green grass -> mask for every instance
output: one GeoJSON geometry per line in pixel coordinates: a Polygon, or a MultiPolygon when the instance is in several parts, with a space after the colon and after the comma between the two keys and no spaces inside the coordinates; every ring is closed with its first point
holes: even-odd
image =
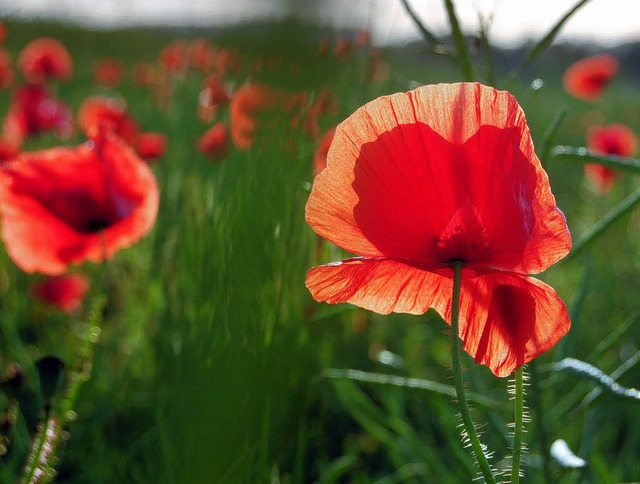
{"type": "MultiPolygon", "coordinates": [[[[229,157],[216,165],[194,150],[195,141],[209,126],[196,118],[196,104],[202,75],[191,71],[185,79],[174,83],[169,109],[158,110],[151,93],[126,80],[117,89],[144,130],[165,132],[169,137],[168,151],[154,168],[161,191],[160,213],[152,233],[137,245],[120,253],[108,264],[107,305],[103,313],[102,332],[93,349],[91,378],[80,387],[73,420],[55,461],[59,482],[287,482],[354,483],[467,482],[476,474],[470,455],[460,442],[456,404],[442,392],[322,376],[326,368],[357,369],[451,385],[448,328],[432,311],[421,317],[402,315],[382,316],[349,307],[314,304],[304,285],[305,272],[311,265],[340,258],[343,254],[325,243],[320,261],[315,259],[316,236],[303,219],[311,181],[313,142],[296,131],[294,152],[280,149],[281,136],[244,153],[232,150],[229,157]],[[398,356],[393,367],[379,360],[382,349],[398,356]]],[[[586,406],[581,402],[595,385],[568,373],[551,371],[548,364],[568,356],[585,360],[610,374],[637,351],[640,335],[635,319],[640,272],[639,217],[634,212],[609,229],[587,253],[542,275],[571,307],[572,331],[558,346],[532,363],[535,381],[527,399],[533,419],[525,438],[530,444],[529,458],[523,462],[527,482],[544,482],[540,431],[549,443],[560,437],[592,465],[585,471],[570,471],[550,462],[548,470],[554,482],[615,482],[639,479],[640,439],[638,405],[605,392],[586,406]]],[[[280,88],[313,92],[327,84],[340,100],[339,114],[320,120],[323,129],[337,123],[363,103],[381,94],[410,89],[410,80],[422,83],[460,80],[455,64],[434,55],[397,51],[387,53],[391,75],[384,83],[372,84],[365,79],[363,54],[341,62],[315,54],[320,41],[301,25],[285,24],[262,28],[259,36],[247,30],[211,32],[212,41],[238,48],[247,63],[261,55],[281,56],[284,68],[264,71],[258,78],[280,88]],[[291,75],[286,66],[299,65],[300,75],[291,75]]],[[[20,472],[41,413],[35,362],[42,355],[53,354],[65,361],[69,375],[78,370],[91,301],[99,295],[101,267],[89,263],[80,269],[92,278],[93,289],[80,315],[66,316],[30,301],[27,287],[39,276],[22,274],[4,253],[0,256],[0,365],[18,362],[28,376],[19,398],[20,410],[0,472],[0,481],[12,482],[20,472]]],[[[15,53],[30,39],[46,34],[60,38],[71,50],[76,68],[74,79],[55,90],[75,110],[86,96],[107,91],[95,86],[90,76],[92,61],[101,56],[118,56],[130,67],[135,61],[152,61],[172,37],[169,32],[145,31],[94,32],[56,25],[8,23],[7,48],[15,53]]],[[[637,129],[640,125],[640,93],[625,77],[616,81],[601,102],[592,106],[570,99],[560,88],[561,65],[542,90],[532,95],[528,87],[536,72],[513,88],[523,106],[537,147],[556,114],[565,107],[570,109],[555,138],[559,144],[584,145],[584,116],[599,110],[604,122],[623,122],[637,129]]],[[[638,177],[625,175],[610,196],[599,198],[586,188],[580,165],[545,160],[554,193],[576,240],[637,187],[638,177]]],[[[505,381],[465,360],[471,390],[496,404],[474,406],[475,421],[485,422],[482,438],[496,453],[492,463],[499,465],[508,452],[507,424],[512,419],[505,381]]],[[[60,143],[53,136],[29,140],[27,149],[45,148],[60,143]]],[[[631,369],[620,380],[624,386],[640,387],[639,373],[631,369]]],[[[548,68],[543,57],[531,70],[548,68]]],[[[2,91],[0,106],[5,106],[10,94],[2,91]]],[[[242,72],[230,80],[241,83],[247,75],[242,72]]],[[[1,396],[0,412],[8,401],[1,396]]]]}

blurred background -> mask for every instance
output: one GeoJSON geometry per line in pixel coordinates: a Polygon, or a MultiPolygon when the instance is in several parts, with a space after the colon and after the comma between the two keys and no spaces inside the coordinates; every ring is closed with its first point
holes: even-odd
{"type": "MultiPolygon", "coordinates": [[[[370,99],[426,84],[463,81],[442,0],[246,0],[169,2],[162,0],[0,0],[0,19],[7,29],[4,44],[13,66],[24,46],[38,37],[55,37],[67,47],[73,60],[73,77],[47,87],[74,115],[89,96],[104,96],[121,100],[142,130],[167,135],[166,151],[151,165],[161,188],[160,209],[154,230],[136,245],[117,254],[108,265],[108,278],[96,263],[73,268],[88,276],[92,285],[78,310],[68,314],[33,299],[29,288],[43,277],[21,272],[3,250],[0,259],[0,368],[18,364],[26,375],[14,423],[0,427],[0,482],[14,482],[22,470],[43,411],[34,362],[51,353],[66,362],[66,381],[83,377],[54,463],[58,482],[211,483],[470,483],[477,471],[461,441],[451,388],[448,328],[437,314],[380,316],[351,306],[314,303],[304,285],[307,268],[348,256],[342,249],[320,242],[303,217],[314,175],[313,161],[324,134],[370,99]],[[303,101],[296,112],[267,111],[250,149],[228,141],[223,156],[214,157],[202,147],[202,139],[214,123],[231,124],[230,100],[239,89],[255,81],[303,101]],[[228,103],[207,111],[212,77],[220,81],[228,103]],[[205,46],[213,50],[216,68],[197,66],[189,56],[205,46]],[[438,43],[425,42],[408,9],[438,37],[438,43]],[[103,60],[116,61],[108,83],[100,82],[97,66],[103,60]]],[[[587,184],[581,163],[564,163],[550,156],[555,144],[583,147],[590,126],[622,122],[640,133],[640,26],[633,2],[626,0],[539,0],[535,2],[500,0],[454,1],[478,80],[512,92],[524,108],[537,151],[544,162],[557,200],[576,241],[635,193],[639,175],[625,172],[605,198],[587,184]],[[615,79],[597,103],[574,98],[563,89],[562,75],[574,61],[600,52],[616,56],[620,67],[615,79]],[[523,63],[532,48],[569,10],[581,6],[533,62],[523,63]]],[[[564,357],[580,358],[617,377],[622,386],[639,387],[640,340],[637,289],[640,285],[640,219],[631,207],[587,251],[541,275],[568,304],[574,326],[563,342],[531,364],[529,452],[525,465],[526,482],[569,483],[637,481],[640,477],[640,419],[637,404],[596,388],[593,381],[554,369],[564,357]],[[575,469],[549,457],[550,443],[561,438],[590,466],[575,469]]],[[[508,382],[465,359],[476,415],[497,467],[508,467],[512,410],[506,389],[508,382]]],[[[84,143],[84,134],[78,130],[64,140],[50,130],[25,139],[23,151],[84,143]]],[[[13,89],[24,82],[17,68],[13,84],[0,92],[0,116],[4,117],[15,100],[13,89]]],[[[1,411],[16,403],[3,393],[1,411]]]]}
{"type": "MultiPolygon", "coordinates": [[[[213,28],[240,24],[293,18],[318,26],[339,29],[356,29],[365,28],[371,33],[373,44],[383,45],[418,39],[418,30],[399,0],[366,0],[354,2],[345,0],[237,0],[231,3],[218,0],[173,1],[169,0],[0,0],[0,15],[5,18],[56,20],[99,28],[114,28],[128,26],[206,27],[213,28]]],[[[514,46],[543,34],[550,24],[560,18],[577,3],[571,0],[540,0],[536,2],[516,2],[505,0],[463,0],[454,4],[464,32],[478,31],[479,18],[490,19],[492,24],[491,35],[493,41],[504,46],[514,46]]],[[[596,42],[609,45],[631,40],[637,40],[639,27],[636,16],[628,13],[629,2],[624,0],[594,0],[584,5],[563,28],[557,40],[571,40],[575,42],[596,42]]],[[[407,0],[413,10],[435,32],[441,34],[448,31],[448,20],[443,2],[439,0],[407,0]]]]}

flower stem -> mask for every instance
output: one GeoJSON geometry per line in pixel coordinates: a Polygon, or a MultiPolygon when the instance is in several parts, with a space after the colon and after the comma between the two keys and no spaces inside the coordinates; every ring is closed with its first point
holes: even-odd
{"type": "Polygon", "coordinates": [[[487,483],[494,483],[496,482],[478,436],[472,419],[465,392],[460,358],[459,321],[459,306],[460,300],[461,278],[463,263],[457,261],[452,263],[454,270],[454,276],[451,325],[451,341],[452,363],[457,398],[459,402],[463,423],[474,453],[477,462],[487,483]]]}
{"type": "Polygon", "coordinates": [[[522,366],[515,371],[515,416],[514,433],[513,450],[511,474],[511,484],[518,484],[520,475],[520,462],[522,450],[523,424],[524,391],[523,390],[523,371],[522,366]]]}

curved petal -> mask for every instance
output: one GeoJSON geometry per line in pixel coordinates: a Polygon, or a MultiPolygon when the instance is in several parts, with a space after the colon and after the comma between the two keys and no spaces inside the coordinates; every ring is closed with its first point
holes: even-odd
{"type": "Polygon", "coordinates": [[[400,261],[389,259],[372,259],[354,258],[313,268],[307,272],[306,284],[315,300],[333,304],[347,302],[381,314],[388,314],[392,312],[422,314],[432,307],[443,315],[450,302],[452,290],[452,279],[408,265],[400,261]]]}
{"type": "Polygon", "coordinates": [[[0,191],[1,235],[10,257],[23,271],[57,275],[63,273],[69,264],[90,260],[96,262],[112,257],[117,251],[134,243],[149,231],[155,221],[159,200],[158,189],[152,172],[121,139],[111,133],[104,133],[104,138],[93,144],[89,143],[76,148],[56,148],[38,152],[22,154],[3,170],[0,191]]]}
{"type": "Polygon", "coordinates": [[[552,347],[569,330],[570,322],[566,307],[553,288],[536,279],[511,273],[498,273],[486,274],[471,278],[463,278],[461,296],[459,337],[464,341],[464,348],[478,363],[488,366],[496,376],[503,377],[510,375],[516,369],[552,347]]]}
{"type": "Polygon", "coordinates": [[[307,221],[319,235],[353,253],[367,257],[409,258],[447,266],[454,258],[468,263],[527,273],[539,272],[566,254],[572,244],[563,214],[557,209],[546,175],[535,153],[524,115],[515,98],[508,93],[474,83],[427,85],[412,92],[378,98],[362,107],[338,126],[327,160],[327,168],[317,176],[306,209],[307,221]]]}

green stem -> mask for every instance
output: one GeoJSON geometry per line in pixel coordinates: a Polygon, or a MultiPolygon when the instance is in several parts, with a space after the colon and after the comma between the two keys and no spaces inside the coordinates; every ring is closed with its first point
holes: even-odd
{"type": "Polygon", "coordinates": [[[471,415],[464,388],[460,356],[459,323],[459,309],[461,286],[461,278],[463,263],[457,261],[452,263],[454,271],[451,326],[451,344],[452,362],[456,392],[460,407],[463,422],[477,462],[487,483],[494,483],[496,482],[477,434],[471,415]]]}
{"type": "Polygon", "coordinates": [[[452,0],[445,0],[445,5],[448,15],[455,47],[456,47],[457,59],[461,69],[463,77],[465,81],[474,81],[474,74],[473,67],[469,53],[466,40],[459,24],[458,20],[452,0]]]}
{"type": "Polygon", "coordinates": [[[511,484],[518,484],[520,475],[520,462],[522,450],[523,424],[524,393],[523,386],[523,371],[522,366],[515,371],[515,414],[514,433],[513,452],[511,474],[511,484]]]}

